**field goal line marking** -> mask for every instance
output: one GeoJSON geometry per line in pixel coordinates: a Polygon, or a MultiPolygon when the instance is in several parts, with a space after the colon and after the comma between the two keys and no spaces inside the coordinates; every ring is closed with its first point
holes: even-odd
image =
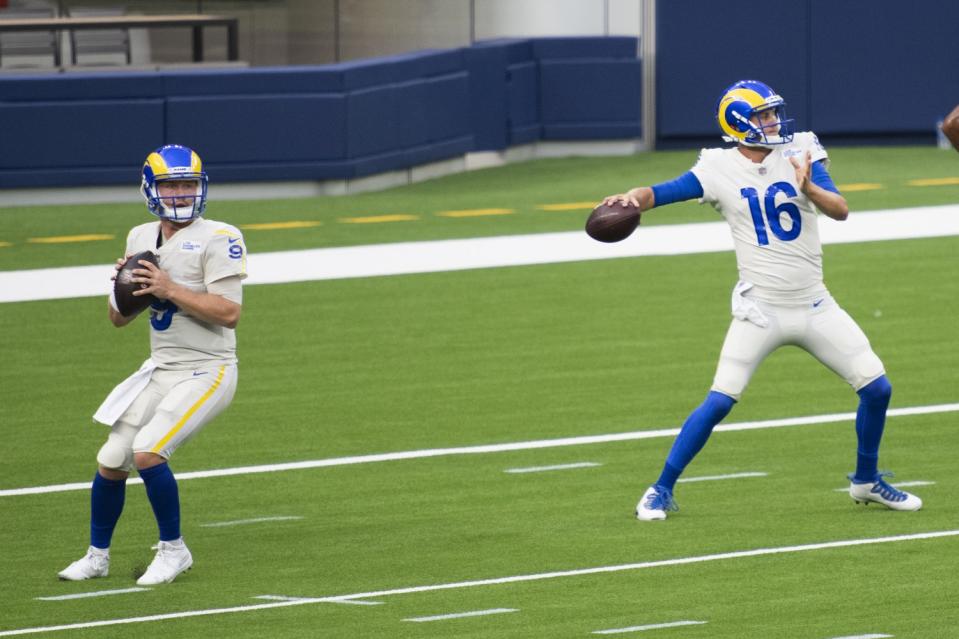
{"type": "Polygon", "coordinates": [[[906,541],[912,541],[959,536],[959,529],[873,538],[856,539],[730,552],[681,558],[539,573],[392,589],[313,598],[299,598],[269,603],[168,613],[129,618],[111,619],[54,626],[37,627],[0,631],[0,637],[14,636],[68,630],[204,616],[219,615],[317,603],[340,603],[353,600],[362,600],[400,595],[554,579],[559,578],[656,568],[762,556],[906,541]]]}
{"type": "MultiPolygon", "coordinates": [[[[200,471],[177,472],[176,476],[179,481],[194,479],[340,466],[469,454],[480,454],[626,441],[677,436],[679,428],[664,429],[508,443],[372,454],[296,462],[239,467],[200,471]]],[[[854,420],[857,414],[850,412],[724,424],[715,427],[714,432],[731,432],[804,425],[824,424],[854,420]]],[[[63,492],[90,489],[90,482],[74,483],[0,490],[0,497],[63,492]]],[[[953,403],[890,409],[887,413],[887,417],[923,415],[959,411],[959,403],[953,403]]],[[[131,478],[127,480],[127,485],[142,484],[141,478],[131,478]]]]}

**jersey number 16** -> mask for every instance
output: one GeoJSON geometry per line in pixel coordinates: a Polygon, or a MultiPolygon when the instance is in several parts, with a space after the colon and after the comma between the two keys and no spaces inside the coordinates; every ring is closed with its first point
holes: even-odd
{"type": "Polygon", "coordinates": [[[800,213],[796,204],[786,201],[777,205],[775,200],[778,193],[783,193],[788,197],[795,197],[797,193],[793,185],[787,182],[777,182],[772,184],[767,188],[764,199],[765,209],[765,219],[757,190],[751,187],[741,189],[741,194],[748,202],[758,241],[759,246],[769,245],[767,226],[777,238],[783,241],[790,241],[795,239],[800,235],[802,223],[800,213]],[[792,219],[791,229],[787,230],[782,227],[781,216],[784,212],[792,219]]]}

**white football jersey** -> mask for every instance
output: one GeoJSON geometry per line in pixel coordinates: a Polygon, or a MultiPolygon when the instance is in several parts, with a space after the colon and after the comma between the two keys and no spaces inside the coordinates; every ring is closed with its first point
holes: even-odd
{"type": "MultiPolygon", "coordinates": [[[[188,226],[179,230],[157,248],[160,225],[159,221],[145,223],[132,229],[127,237],[126,253],[131,254],[151,249],[159,254],[159,267],[167,272],[173,281],[196,292],[205,293],[209,284],[230,276],[246,277],[246,250],[242,235],[234,226],[202,218],[198,218],[188,226]]],[[[236,339],[234,330],[195,318],[169,301],[161,301],[150,307],[151,339],[151,357],[159,368],[178,370],[196,369],[205,366],[236,363],[236,339]]]]}
{"type": "Polygon", "coordinates": [[[774,302],[797,303],[824,296],[826,290],[822,276],[821,246],[815,206],[798,188],[790,158],[794,156],[801,165],[808,149],[813,162],[828,158],[826,152],[813,132],[798,132],[790,144],[775,147],[762,163],[753,163],[735,148],[703,149],[696,165],[691,169],[702,185],[704,194],[700,202],[708,202],[725,218],[731,228],[741,280],[753,283],[755,297],[774,302]]]}

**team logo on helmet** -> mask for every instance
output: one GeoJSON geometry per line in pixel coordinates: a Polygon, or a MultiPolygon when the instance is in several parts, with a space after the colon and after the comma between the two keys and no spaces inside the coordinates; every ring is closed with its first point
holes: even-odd
{"type": "Polygon", "coordinates": [[[148,210],[155,216],[177,222],[185,222],[201,216],[206,208],[208,178],[202,167],[202,161],[194,151],[186,147],[178,145],[166,145],[149,154],[143,166],[142,175],[141,192],[145,198],[148,210]],[[160,196],[158,185],[166,181],[196,181],[196,191],[192,194],[179,194],[175,196],[160,196]],[[183,200],[190,200],[186,206],[177,202],[183,200]]]}
{"type": "Polygon", "coordinates": [[[716,116],[725,140],[752,146],[762,146],[786,144],[793,140],[792,120],[785,118],[785,101],[774,90],[764,83],[753,80],[738,81],[726,89],[718,101],[716,116]],[[758,117],[772,110],[775,117],[771,119],[758,117]]]}

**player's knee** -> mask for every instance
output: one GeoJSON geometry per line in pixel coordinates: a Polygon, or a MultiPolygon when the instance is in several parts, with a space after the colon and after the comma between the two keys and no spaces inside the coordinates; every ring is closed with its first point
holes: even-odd
{"type": "Polygon", "coordinates": [[[109,469],[120,470],[125,470],[129,469],[133,461],[133,454],[132,449],[124,445],[115,438],[111,437],[101,448],[97,455],[97,462],[102,466],[109,469]]]}
{"type": "Polygon", "coordinates": [[[879,404],[888,405],[892,392],[892,387],[886,375],[882,375],[857,391],[862,400],[874,404],[879,404]]]}
{"type": "Polygon", "coordinates": [[[143,451],[134,453],[134,461],[137,468],[143,470],[166,462],[168,460],[160,455],[150,452],[143,451]]]}

